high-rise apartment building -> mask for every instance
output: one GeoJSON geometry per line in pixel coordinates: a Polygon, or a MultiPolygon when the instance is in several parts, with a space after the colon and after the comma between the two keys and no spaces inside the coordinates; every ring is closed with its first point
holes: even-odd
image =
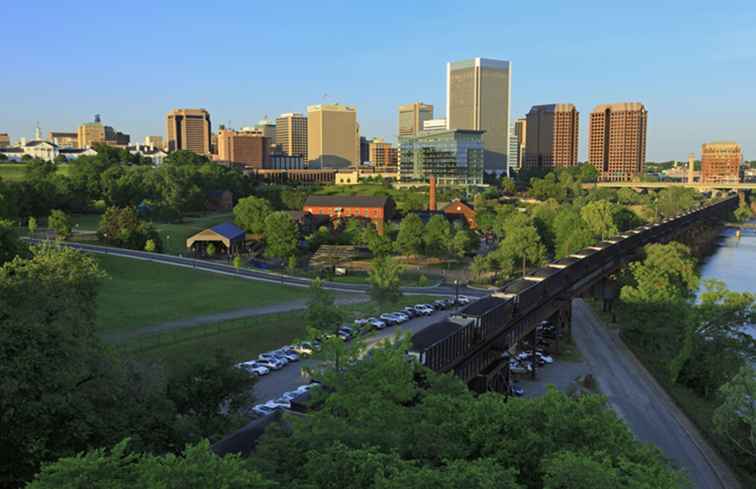
{"type": "Polygon", "coordinates": [[[519,149],[518,155],[518,159],[516,165],[518,169],[522,169],[523,165],[525,153],[525,149],[527,141],[527,118],[518,118],[515,122],[514,128],[514,132],[518,139],[519,149]]]}
{"type": "Polygon", "coordinates": [[[416,135],[423,130],[423,126],[425,121],[433,119],[433,106],[419,102],[410,104],[400,105],[399,110],[399,136],[412,136],[416,135]]]}
{"type": "Polygon", "coordinates": [[[211,125],[210,114],[204,109],[174,109],[167,114],[166,121],[166,139],[168,151],[185,150],[189,150],[199,154],[211,154],[211,125]]]}
{"type": "Polygon", "coordinates": [[[391,168],[395,168],[398,164],[398,149],[391,144],[386,142],[380,138],[376,138],[369,141],[369,161],[372,162],[376,169],[391,168]]]}
{"type": "Polygon", "coordinates": [[[521,146],[520,148],[519,138],[516,133],[514,126],[510,133],[510,138],[509,143],[510,145],[507,159],[507,163],[511,171],[512,169],[516,170],[518,168],[516,163],[520,161],[520,154],[521,146]]]}
{"type": "Polygon", "coordinates": [[[579,113],[573,104],[549,104],[533,106],[527,115],[526,124],[526,144],[523,162],[525,168],[559,168],[577,165],[578,152],[579,113]]]}
{"type": "Polygon", "coordinates": [[[628,181],[640,178],[644,170],[646,151],[646,142],[648,113],[642,103],[628,103],[606,104],[596,106],[590,116],[588,157],[589,161],[597,170],[601,181],[628,181]]]}
{"type": "Polygon", "coordinates": [[[359,165],[360,161],[359,127],[357,121],[356,108],[339,104],[323,104],[308,106],[308,139],[307,148],[309,165],[324,168],[342,168],[359,165]]]}
{"type": "Polygon", "coordinates": [[[302,156],[305,161],[307,161],[308,125],[307,117],[299,113],[283,113],[276,119],[275,132],[275,141],[285,155],[294,156],[302,156]]]}
{"type": "Polygon", "coordinates": [[[701,152],[701,177],[700,181],[703,183],[736,183],[740,181],[740,169],[743,156],[741,146],[734,142],[727,141],[703,144],[701,152]]]}
{"type": "Polygon", "coordinates": [[[447,63],[447,126],[450,130],[463,129],[484,131],[483,142],[485,149],[485,166],[487,170],[505,170],[507,157],[509,150],[511,85],[511,63],[507,61],[479,58],[447,63]]]}
{"type": "Polygon", "coordinates": [[[360,164],[370,161],[370,151],[369,153],[370,141],[365,137],[361,135],[359,139],[360,149],[360,164]]]}
{"type": "Polygon", "coordinates": [[[217,143],[218,159],[242,164],[246,167],[257,168],[262,168],[267,159],[269,139],[263,136],[262,131],[239,132],[231,130],[223,129],[218,132],[217,143]]]}
{"type": "Polygon", "coordinates": [[[60,148],[76,148],[78,145],[78,133],[63,132],[59,132],[51,131],[48,134],[48,141],[49,141],[55,144],[60,148]]]}
{"type": "Polygon", "coordinates": [[[424,121],[423,126],[423,131],[447,131],[447,121],[444,117],[440,119],[431,119],[424,121]]]}
{"type": "Polygon", "coordinates": [[[162,136],[146,136],[144,140],[144,145],[157,149],[163,149],[164,145],[162,136]]]}

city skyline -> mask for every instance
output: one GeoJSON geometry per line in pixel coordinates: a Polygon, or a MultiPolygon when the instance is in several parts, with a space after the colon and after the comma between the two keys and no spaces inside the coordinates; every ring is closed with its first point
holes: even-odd
{"type": "MultiPolygon", "coordinates": [[[[401,6],[406,19],[398,19],[391,36],[374,36],[362,6],[344,7],[336,20],[320,5],[285,6],[288,29],[300,29],[308,44],[265,44],[265,49],[248,49],[249,43],[262,42],[265,36],[254,32],[274,31],[278,26],[265,24],[262,8],[240,5],[233,17],[210,9],[156,7],[147,16],[136,1],[128,12],[98,11],[96,22],[71,22],[77,9],[54,7],[41,9],[14,4],[7,9],[8,26],[0,36],[19,51],[5,54],[13,66],[0,84],[4,114],[1,130],[15,139],[32,136],[37,120],[46,132],[70,132],[97,113],[138,142],[148,135],[164,135],[164,115],[174,107],[205,107],[213,116],[215,124],[240,128],[285,112],[305,112],[308,105],[337,102],[357,107],[362,135],[397,142],[396,107],[416,99],[435,106],[435,118],[446,117],[446,62],[480,56],[510,60],[516,68],[512,84],[511,120],[524,116],[531,106],[563,101],[574,104],[581,114],[580,127],[587,128],[589,111],[597,104],[639,100],[650,110],[647,160],[684,160],[689,151],[697,152],[703,140],[741,140],[745,159],[754,159],[756,125],[748,99],[756,79],[754,59],[756,8],[744,1],[721,6],[639,5],[633,9],[572,6],[566,11],[554,3],[545,11],[485,2],[454,17],[416,5],[401,6]],[[183,22],[201,21],[209,35],[184,40],[192,53],[192,61],[136,55],[167,42],[183,22]],[[61,61],[36,62],[53,40],[64,34],[70,50],[81,49],[86,54],[61,61]],[[339,37],[309,35],[319,21],[324,27],[343,26],[344,34],[360,40],[348,48],[339,37]],[[550,34],[531,43],[501,44],[500,39],[524,36],[533,25],[550,27],[550,34]],[[726,32],[709,32],[704,28],[713,22],[731,26],[726,32]],[[33,15],[39,27],[32,32],[24,29],[22,20],[33,15]],[[441,32],[432,49],[420,40],[441,32]],[[629,26],[642,25],[624,31],[615,27],[619,17],[629,26]],[[428,22],[412,23],[410,18],[422,12],[428,22]],[[370,67],[390,64],[391,69],[380,72],[370,67]],[[102,41],[92,48],[94,37],[102,41]]],[[[579,161],[587,160],[587,131],[580,131],[579,161]]]]}

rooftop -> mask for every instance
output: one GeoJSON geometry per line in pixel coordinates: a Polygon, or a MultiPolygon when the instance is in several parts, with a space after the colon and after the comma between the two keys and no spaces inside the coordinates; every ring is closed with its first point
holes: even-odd
{"type": "Polygon", "coordinates": [[[489,296],[473,302],[461,310],[460,314],[470,316],[480,316],[509,302],[510,300],[492,296],[489,296]]]}
{"type": "Polygon", "coordinates": [[[447,321],[442,321],[433,324],[420,331],[412,336],[411,341],[412,346],[410,350],[417,351],[423,351],[449,336],[462,327],[461,325],[455,322],[447,321]]]}
{"type": "Polygon", "coordinates": [[[234,224],[228,222],[226,223],[219,224],[209,228],[214,232],[230,240],[233,240],[245,237],[246,232],[234,224]]]}
{"type": "Polygon", "coordinates": [[[305,206],[340,207],[382,207],[386,206],[390,197],[385,196],[331,195],[312,195],[306,199],[305,206]]]}

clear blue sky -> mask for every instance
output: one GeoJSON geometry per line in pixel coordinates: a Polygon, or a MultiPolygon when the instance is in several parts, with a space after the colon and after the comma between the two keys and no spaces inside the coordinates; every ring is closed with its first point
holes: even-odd
{"type": "Polygon", "coordinates": [[[210,111],[214,124],[252,125],[264,115],[306,110],[306,105],[327,101],[356,105],[363,135],[395,139],[397,105],[418,100],[434,104],[437,116],[445,115],[445,62],[478,56],[510,60],[513,64],[512,117],[524,115],[532,104],[573,102],[581,113],[580,159],[586,157],[587,115],[598,103],[641,100],[649,111],[648,160],[685,159],[690,151],[700,152],[700,143],[717,139],[734,139],[743,145],[746,158],[756,159],[756,1],[634,1],[617,8],[612,2],[554,1],[343,1],[106,2],[61,2],[8,0],[3,6],[0,34],[0,132],[10,132],[12,138],[32,135],[36,120],[45,132],[72,130],[98,112],[107,123],[141,141],[146,134],[164,134],[164,115],[172,107],[204,107],[210,111]]]}

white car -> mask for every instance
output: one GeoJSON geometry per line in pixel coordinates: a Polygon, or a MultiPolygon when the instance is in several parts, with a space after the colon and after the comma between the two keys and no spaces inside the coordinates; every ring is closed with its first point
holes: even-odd
{"type": "Polygon", "coordinates": [[[368,324],[373,327],[377,329],[382,329],[386,327],[387,326],[386,322],[381,320],[377,318],[371,318],[368,320],[368,324]]]}
{"type": "Polygon", "coordinates": [[[259,360],[264,361],[262,360],[273,361],[277,361],[285,365],[289,364],[289,360],[280,354],[272,352],[267,352],[259,355],[259,360]]]}
{"type": "Polygon", "coordinates": [[[532,372],[532,365],[528,362],[524,362],[510,361],[510,371],[513,373],[528,373],[532,372]]]}
{"type": "Polygon", "coordinates": [[[363,319],[358,319],[354,320],[354,324],[357,326],[362,326],[368,324],[370,321],[369,317],[368,319],[362,318],[363,319]]]}
{"type": "Polygon", "coordinates": [[[261,365],[255,361],[250,361],[248,362],[244,362],[239,365],[242,369],[252,374],[259,376],[267,375],[271,371],[268,367],[261,365]]]}
{"type": "Polygon", "coordinates": [[[298,390],[293,390],[295,391],[291,391],[283,393],[280,398],[286,400],[290,402],[303,395],[306,391],[303,392],[298,390]]]}
{"type": "Polygon", "coordinates": [[[284,358],[290,362],[295,362],[299,360],[301,358],[295,352],[282,349],[283,350],[278,350],[274,353],[279,356],[284,358]]]}
{"type": "Polygon", "coordinates": [[[391,313],[400,318],[401,322],[404,322],[409,320],[411,318],[406,313],[402,312],[394,312],[396,313],[391,313]]]}
{"type": "Polygon", "coordinates": [[[456,301],[458,304],[465,305],[470,303],[471,302],[469,297],[462,295],[461,295],[457,297],[456,301]]]}
{"type": "Polygon", "coordinates": [[[537,352],[536,355],[546,364],[552,364],[554,360],[552,356],[544,354],[537,352]]]}
{"type": "Polygon", "coordinates": [[[274,406],[278,407],[279,408],[284,408],[288,409],[291,408],[291,401],[282,397],[277,398],[279,399],[271,400],[265,403],[265,405],[274,406]]]}
{"type": "Polygon", "coordinates": [[[285,366],[284,362],[274,358],[269,359],[262,359],[257,362],[257,364],[269,369],[270,370],[279,370],[285,366]]]}
{"type": "Polygon", "coordinates": [[[271,414],[277,410],[277,408],[275,407],[271,407],[266,404],[259,404],[254,407],[253,410],[255,413],[261,416],[265,416],[271,414]]]}
{"type": "Polygon", "coordinates": [[[295,345],[292,347],[292,351],[302,356],[309,356],[313,354],[313,347],[305,343],[301,343],[303,344],[295,345]]]}
{"type": "Polygon", "coordinates": [[[419,304],[414,306],[414,309],[419,313],[423,315],[427,316],[431,315],[434,311],[433,309],[423,304],[419,304]]]}

